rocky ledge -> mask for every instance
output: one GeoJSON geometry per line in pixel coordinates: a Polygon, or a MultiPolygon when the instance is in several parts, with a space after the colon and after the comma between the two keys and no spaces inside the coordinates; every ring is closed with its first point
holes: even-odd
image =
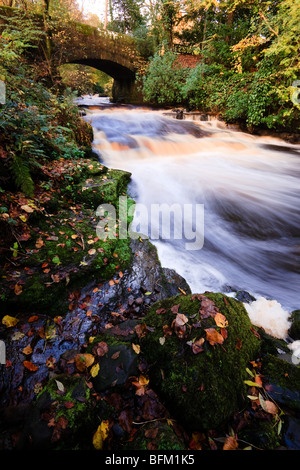
{"type": "MultiPolygon", "coordinates": [[[[3,316],[1,326],[1,339],[6,348],[6,364],[1,365],[0,378],[1,449],[102,450],[146,450],[285,449],[299,449],[300,371],[286,342],[275,338],[251,324],[243,302],[253,299],[246,295],[233,298],[220,293],[192,294],[188,285],[175,271],[161,267],[155,247],[148,241],[143,239],[102,241],[95,237],[93,213],[89,213],[89,223],[85,223],[88,207],[113,199],[123,193],[130,176],[121,172],[110,173],[99,164],[89,163],[83,170],[85,183],[75,178],[71,196],[77,196],[76,206],[69,207],[49,201],[45,211],[32,208],[31,232],[21,256],[15,256],[13,266],[6,274],[2,294],[3,316]],[[101,185],[101,194],[95,189],[101,185]]],[[[299,340],[299,311],[293,312],[290,336],[295,340],[299,340]]]]}

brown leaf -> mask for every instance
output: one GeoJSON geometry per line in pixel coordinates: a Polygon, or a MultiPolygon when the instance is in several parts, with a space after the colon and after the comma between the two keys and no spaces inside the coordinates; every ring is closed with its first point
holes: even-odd
{"type": "Polygon", "coordinates": [[[165,337],[168,338],[166,337],[172,336],[173,332],[171,328],[170,329],[169,324],[168,326],[167,324],[163,326],[164,337],[165,337]]]}
{"type": "Polygon", "coordinates": [[[118,351],[114,353],[111,357],[111,359],[115,360],[116,359],[120,356],[120,351],[118,351]]]}
{"type": "Polygon", "coordinates": [[[33,371],[33,372],[38,370],[38,366],[34,365],[32,362],[28,361],[23,361],[23,364],[28,370],[33,371]]]}
{"type": "Polygon", "coordinates": [[[224,340],[223,336],[219,333],[217,331],[215,328],[207,328],[209,329],[205,329],[206,334],[206,338],[209,342],[212,345],[219,344],[223,344],[224,340]]]}
{"type": "Polygon", "coordinates": [[[20,295],[21,294],[23,289],[22,287],[23,286],[19,284],[15,284],[14,291],[16,295],[20,295]]]}
{"type": "Polygon", "coordinates": [[[108,351],[108,347],[106,342],[100,342],[95,346],[94,346],[92,351],[93,353],[94,354],[100,357],[104,356],[108,351]]]}
{"type": "Polygon", "coordinates": [[[172,313],[176,313],[177,315],[179,308],[179,304],[178,304],[176,305],[175,305],[171,307],[171,311],[172,313]]]}
{"type": "Polygon", "coordinates": [[[38,320],[38,316],[36,315],[32,315],[34,316],[31,316],[28,320],[29,323],[33,322],[37,320],[38,320]]]}
{"type": "Polygon", "coordinates": [[[31,345],[27,345],[29,346],[24,347],[23,351],[22,349],[23,354],[28,355],[32,354],[32,349],[31,345]]]}
{"type": "Polygon", "coordinates": [[[218,309],[215,305],[213,301],[204,296],[201,296],[201,307],[199,311],[202,319],[207,318],[208,318],[215,315],[217,312],[218,314],[218,309]]]}
{"type": "Polygon", "coordinates": [[[166,309],[162,308],[156,310],[156,314],[158,314],[158,315],[166,313],[166,309]]]}
{"type": "Polygon", "coordinates": [[[40,237],[39,237],[36,242],[35,245],[37,249],[38,247],[38,249],[42,247],[44,244],[44,242],[42,238],[40,237]]]}
{"type": "Polygon", "coordinates": [[[180,327],[185,325],[188,321],[188,319],[184,314],[178,313],[175,319],[175,327],[180,327]]]}
{"type": "Polygon", "coordinates": [[[88,353],[81,353],[83,354],[78,354],[75,356],[75,360],[76,368],[81,372],[82,372],[91,365],[93,364],[94,360],[94,356],[88,353]]]}
{"type": "Polygon", "coordinates": [[[70,409],[74,407],[74,403],[71,401],[66,401],[64,404],[65,408],[70,409]]]}
{"type": "Polygon", "coordinates": [[[192,350],[194,354],[197,354],[204,351],[203,345],[205,341],[205,339],[203,338],[199,338],[199,339],[193,342],[192,346],[192,350]]]}
{"type": "Polygon", "coordinates": [[[234,437],[230,436],[227,436],[223,446],[223,450],[236,450],[238,446],[238,442],[237,441],[234,437]]]}

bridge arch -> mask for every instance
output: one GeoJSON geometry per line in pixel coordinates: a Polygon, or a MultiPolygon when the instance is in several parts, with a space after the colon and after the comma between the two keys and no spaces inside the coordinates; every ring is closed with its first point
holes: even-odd
{"type": "Polygon", "coordinates": [[[137,50],[135,40],[127,36],[104,31],[100,31],[96,28],[76,23],[69,26],[70,30],[64,30],[62,34],[52,34],[53,54],[57,59],[57,65],[60,66],[68,63],[86,65],[102,71],[114,79],[113,92],[113,99],[116,101],[122,101],[130,103],[142,103],[143,101],[136,82],[137,75],[145,64],[145,60],[141,58],[137,50]]]}

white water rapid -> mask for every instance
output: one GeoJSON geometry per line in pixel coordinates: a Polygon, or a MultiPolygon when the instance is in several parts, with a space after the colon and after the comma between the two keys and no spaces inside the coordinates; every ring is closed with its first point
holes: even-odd
{"type": "Polygon", "coordinates": [[[150,209],[152,204],[202,204],[204,208],[204,245],[200,250],[186,250],[186,240],[174,239],[151,240],[157,247],[162,266],[173,268],[187,280],[193,292],[216,291],[226,292],[245,290],[257,298],[263,297],[275,301],[274,307],[282,321],[287,312],[300,307],[300,203],[300,147],[272,137],[260,137],[229,129],[217,121],[201,122],[171,119],[162,112],[139,108],[111,107],[95,107],[88,109],[86,118],[94,128],[94,147],[107,167],[123,169],[132,173],[132,183],[129,189],[136,202],[150,209]]]}

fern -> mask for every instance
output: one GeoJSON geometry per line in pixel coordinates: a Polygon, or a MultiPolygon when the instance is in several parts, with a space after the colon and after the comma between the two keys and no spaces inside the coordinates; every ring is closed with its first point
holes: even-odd
{"type": "Polygon", "coordinates": [[[34,188],[34,183],[31,177],[29,169],[27,164],[23,160],[22,156],[15,154],[12,161],[10,165],[10,169],[14,178],[16,186],[23,192],[27,195],[31,197],[33,196],[34,188]]]}

